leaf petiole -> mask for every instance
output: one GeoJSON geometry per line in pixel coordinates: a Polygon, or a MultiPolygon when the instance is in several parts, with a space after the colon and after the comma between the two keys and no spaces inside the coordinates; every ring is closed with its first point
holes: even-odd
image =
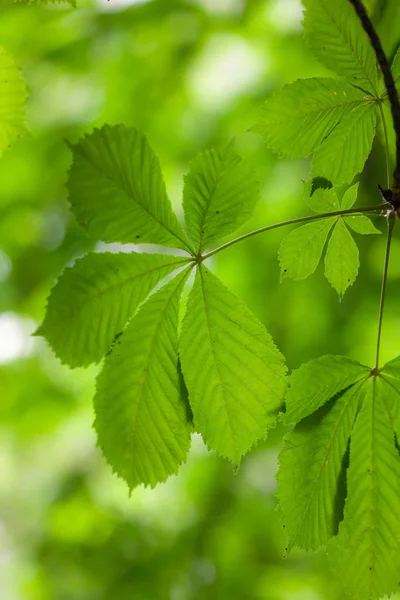
{"type": "Polygon", "coordinates": [[[218,247],[202,256],[202,261],[203,261],[233,245],[255,235],[285,226],[295,224],[314,221],[331,217],[352,214],[373,212],[380,211],[387,208],[387,204],[382,204],[380,205],[370,207],[354,208],[319,214],[302,217],[280,222],[251,231],[240,236],[218,247]]]}

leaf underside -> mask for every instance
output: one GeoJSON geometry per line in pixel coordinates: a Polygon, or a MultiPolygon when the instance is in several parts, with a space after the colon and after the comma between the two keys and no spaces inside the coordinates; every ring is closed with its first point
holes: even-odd
{"type": "Polygon", "coordinates": [[[18,68],[15,64],[12,58],[5,49],[0,46],[0,156],[3,154],[4,150],[11,146],[20,136],[27,132],[25,117],[25,107],[27,95],[27,88],[18,68]]]}

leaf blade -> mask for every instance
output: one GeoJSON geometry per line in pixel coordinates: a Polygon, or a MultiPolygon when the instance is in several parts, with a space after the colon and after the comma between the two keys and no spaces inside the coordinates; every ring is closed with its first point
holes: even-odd
{"type": "Polygon", "coordinates": [[[19,136],[27,132],[27,128],[25,120],[25,107],[27,96],[28,95],[26,85],[12,57],[4,48],[0,46],[0,96],[1,100],[0,107],[0,157],[6,149],[17,140],[19,136]]]}
{"type": "Polygon", "coordinates": [[[253,129],[263,136],[268,146],[276,153],[291,158],[307,157],[315,150],[354,106],[363,105],[366,101],[363,93],[344,82],[326,78],[312,78],[298,81],[287,85],[273,95],[265,104],[259,121],[253,129]]]}
{"type": "Polygon", "coordinates": [[[332,217],[304,225],[291,232],[282,242],[278,253],[281,270],[281,281],[288,277],[297,280],[305,279],[314,272],[318,265],[329,233],[337,218],[332,217]]]}
{"type": "Polygon", "coordinates": [[[338,293],[342,298],[348,287],[352,285],[356,279],[359,267],[359,255],[358,248],[342,219],[343,218],[339,218],[333,230],[331,237],[329,241],[325,258],[325,274],[327,279],[332,286],[338,293]]]}
{"type": "Polygon", "coordinates": [[[85,366],[93,362],[99,362],[110,348],[114,337],[122,332],[129,318],[132,317],[139,305],[161,279],[173,271],[186,264],[185,259],[162,255],[127,253],[91,253],[78,260],[73,267],[65,270],[52,290],[48,302],[45,318],[36,334],[45,336],[57,356],[65,363],[72,367],[85,366]]]}
{"type": "Polygon", "coordinates": [[[257,440],[264,437],[267,429],[275,421],[275,414],[282,402],[285,388],[285,370],[283,358],[263,326],[239,299],[226,289],[220,281],[202,266],[198,271],[194,286],[189,297],[180,340],[180,353],[182,368],[197,429],[202,435],[209,448],[216,450],[218,454],[228,458],[235,464],[239,464],[242,457],[257,440]]]}
{"type": "Polygon", "coordinates": [[[179,298],[188,273],[187,269],[155,293],[141,308],[124,333],[119,348],[108,357],[98,379],[94,403],[96,416],[95,425],[99,444],[106,458],[116,473],[126,481],[130,489],[142,484],[153,487],[177,472],[181,464],[186,458],[190,443],[191,424],[188,419],[188,411],[181,393],[182,383],[179,367],[177,338],[179,298]]]}
{"type": "Polygon", "coordinates": [[[355,108],[347,115],[343,119],[317,149],[314,155],[312,163],[312,175],[325,177],[338,186],[352,181],[355,175],[362,170],[371,150],[376,128],[377,114],[375,104],[371,102],[355,108]]]}
{"type": "Polygon", "coordinates": [[[228,146],[223,150],[211,149],[199,154],[193,162],[188,173],[185,177],[183,200],[185,218],[190,236],[199,252],[220,238],[234,231],[249,219],[260,196],[260,186],[256,174],[251,167],[228,146]]]}
{"type": "Polygon", "coordinates": [[[351,386],[335,400],[326,405],[315,414],[309,416],[296,425],[293,431],[284,438],[284,446],[279,456],[278,487],[279,508],[282,514],[290,544],[307,550],[316,549],[326,544],[330,537],[336,534],[339,520],[337,501],[344,460],[350,435],[355,418],[363,382],[351,386]]]}
{"type": "Polygon", "coordinates": [[[344,514],[344,519],[340,525],[338,536],[329,543],[329,554],[331,563],[355,600],[368,599],[377,599],[386,594],[390,594],[397,587],[400,564],[400,508],[399,504],[400,490],[400,461],[388,415],[382,399],[379,378],[375,377],[369,381],[363,406],[357,420],[352,434],[350,448],[350,465],[347,478],[348,494],[344,514]]]}
{"type": "Polygon", "coordinates": [[[134,243],[152,243],[182,248],[191,252],[190,242],[179,223],[168,199],[158,160],[142,133],[122,125],[114,126],[105,125],[82,138],[77,144],[72,146],[73,160],[68,182],[69,198],[72,209],[79,223],[84,226],[92,237],[107,242],[134,243]]]}
{"type": "Polygon", "coordinates": [[[375,56],[366,34],[361,25],[352,6],[345,0],[336,0],[332,2],[328,0],[305,0],[306,7],[305,18],[303,23],[305,38],[317,59],[324,65],[353,84],[376,95],[377,81],[377,73],[375,56]]]}
{"type": "Polygon", "coordinates": [[[330,355],[326,355],[303,365],[292,373],[289,380],[290,387],[286,396],[286,410],[285,419],[286,423],[298,422],[317,410],[336,394],[356,383],[369,374],[370,369],[346,357],[330,355]]]}

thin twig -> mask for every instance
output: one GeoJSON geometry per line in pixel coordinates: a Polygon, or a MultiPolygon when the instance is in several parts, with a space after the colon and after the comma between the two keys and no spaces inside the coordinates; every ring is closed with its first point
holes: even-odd
{"type": "Polygon", "coordinates": [[[383,76],[384,81],[390,103],[394,127],[396,135],[396,164],[393,176],[393,183],[392,190],[395,195],[400,197],[400,103],[395,83],[390,66],[379,38],[371,21],[361,0],[349,0],[353,6],[361,22],[363,27],[369,38],[375,52],[378,64],[383,76]]]}

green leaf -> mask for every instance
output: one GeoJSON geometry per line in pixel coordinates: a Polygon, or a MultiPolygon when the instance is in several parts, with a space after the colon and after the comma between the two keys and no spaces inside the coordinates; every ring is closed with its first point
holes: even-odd
{"type": "Polygon", "coordinates": [[[306,9],[304,23],[305,38],[316,57],[321,63],[341,77],[345,77],[354,85],[376,95],[377,79],[376,61],[374,52],[367,36],[353,8],[348,0],[305,0],[306,9]]]}
{"type": "Polygon", "coordinates": [[[128,326],[121,338],[121,342],[108,357],[98,379],[94,404],[96,416],[95,425],[99,444],[107,460],[117,474],[125,480],[131,489],[142,483],[153,487],[178,471],[179,467],[185,460],[189,448],[191,427],[184,398],[178,360],[177,334],[179,301],[184,282],[188,274],[187,269],[149,298],[128,326]]]}
{"type": "Polygon", "coordinates": [[[184,265],[188,261],[178,257],[147,254],[127,253],[89,254],[78,260],[72,268],[67,268],[61,276],[50,294],[45,319],[36,333],[46,338],[59,358],[71,367],[86,366],[93,362],[99,362],[110,348],[114,337],[122,332],[129,318],[133,316],[137,308],[159,281],[173,271],[184,265]]]}
{"type": "Polygon", "coordinates": [[[184,203],[185,219],[189,233],[199,253],[215,241],[237,229],[251,216],[260,195],[260,187],[255,171],[229,147],[222,150],[208,150],[198,155],[191,165],[190,172],[185,176],[184,195],[184,203]]]}
{"type": "Polygon", "coordinates": [[[359,254],[358,249],[342,218],[339,218],[334,228],[328,244],[325,260],[325,275],[329,282],[336,290],[341,298],[349,286],[353,284],[357,276],[359,267],[359,254]]]}
{"type": "Polygon", "coordinates": [[[371,220],[367,217],[363,215],[353,215],[344,218],[345,223],[354,231],[359,234],[365,235],[374,234],[379,234],[381,233],[373,224],[371,220]]]}
{"type": "Polygon", "coordinates": [[[292,231],[282,242],[279,251],[279,258],[281,270],[281,281],[288,277],[298,280],[304,279],[314,272],[320,260],[324,246],[330,230],[337,219],[332,217],[307,224],[292,231]]]}
{"type": "Polygon", "coordinates": [[[79,143],[72,146],[73,160],[68,183],[69,197],[73,211],[80,224],[84,226],[92,237],[108,242],[135,243],[151,243],[183,248],[190,251],[190,244],[172,209],[167,195],[158,160],[149,146],[145,137],[136,130],[122,125],[114,126],[106,125],[81,139],[79,143]]]}
{"type": "Polygon", "coordinates": [[[304,198],[309,207],[315,212],[319,213],[326,212],[332,212],[340,210],[340,206],[336,191],[334,188],[326,188],[320,187],[313,190],[315,179],[311,179],[304,182],[303,193],[304,191],[304,198]]]}
{"type": "Polygon", "coordinates": [[[335,184],[340,185],[352,181],[355,175],[362,170],[371,150],[376,127],[377,114],[376,105],[372,102],[354,108],[350,113],[346,115],[329,136],[322,143],[316,151],[312,163],[312,175],[327,178],[335,184]]]}
{"type": "Polygon", "coordinates": [[[18,68],[15,64],[11,56],[0,45],[0,152],[0,157],[5,149],[9,147],[22,135],[27,133],[27,129],[25,119],[25,107],[27,95],[27,88],[18,68]]]}
{"type": "Polygon", "coordinates": [[[347,189],[342,198],[341,203],[341,209],[344,210],[351,209],[353,206],[356,200],[358,195],[359,183],[356,183],[356,184],[347,189]]]}
{"type": "Polygon", "coordinates": [[[365,104],[367,100],[362,92],[349,85],[345,82],[327,78],[313,78],[296,81],[284,87],[273,95],[265,104],[259,121],[253,130],[263,135],[267,144],[276,152],[282,155],[293,158],[306,157],[316,149],[338,124],[355,106],[365,104]]]}
{"type": "MultiPolygon", "coordinates": [[[[379,234],[381,233],[373,224],[369,218],[363,215],[351,215],[343,218],[345,223],[355,232],[363,235],[374,234],[379,234]]],[[[358,183],[348,189],[343,196],[341,203],[342,210],[351,209],[357,198],[359,185],[358,183]]]]}
{"type": "Polygon", "coordinates": [[[193,288],[189,297],[180,340],[180,353],[184,378],[187,386],[196,429],[201,433],[208,447],[238,465],[242,457],[258,439],[265,438],[267,430],[275,421],[276,412],[282,404],[285,388],[285,371],[284,360],[264,327],[240,300],[234,295],[213,275],[202,265],[198,270],[193,288]]]}
{"type": "Polygon", "coordinates": [[[35,6],[45,5],[52,4],[58,4],[67,3],[74,7],[76,7],[76,0],[14,0],[12,1],[16,4],[27,4],[35,6]]]}
{"type": "Polygon", "coordinates": [[[344,512],[344,518],[339,527],[338,536],[329,543],[329,552],[332,566],[354,600],[374,600],[397,589],[400,567],[400,459],[384,398],[382,391],[386,384],[378,377],[374,377],[367,383],[365,400],[351,436],[350,455],[350,464],[347,475],[347,485],[348,495],[344,512]]]}
{"type": "Polygon", "coordinates": [[[292,373],[289,380],[290,386],[286,396],[286,412],[285,419],[286,423],[297,422],[311,414],[317,410],[338,393],[369,375],[370,369],[356,362],[345,357],[339,356],[326,355],[303,365],[292,373]]]}
{"type": "Polygon", "coordinates": [[[291,546],[297,546],[307,550],[316,549],[326,544],[329,538],[337,533],[341,512],[340,502],[343,496],[343,463],[348,445],[348,441],[357,411],[362,384],[358,383],[350,387],[335,399],[327,403],[314,414],[304,419],[285,437],[284,446],[279,457],[280,468],[277,476],[279,505],[288,538],[291,546]]]}

